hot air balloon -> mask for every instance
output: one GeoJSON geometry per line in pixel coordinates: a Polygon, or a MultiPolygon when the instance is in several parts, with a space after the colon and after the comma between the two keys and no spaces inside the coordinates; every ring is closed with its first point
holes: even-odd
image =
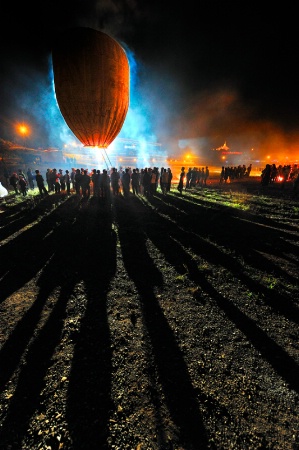
{"type": "Polygon", "coordinates": [[[119,43],[108,35],[100,31],[89,28],[77,27],[63,32],[55,42],[52,49],[52,58],[56,99],[60,110],[68,126],[84,146],[97,146],[104,149],[108,147],[119,133],[125,120],[129,105],[129,64],[125,51],[119,43]]]}

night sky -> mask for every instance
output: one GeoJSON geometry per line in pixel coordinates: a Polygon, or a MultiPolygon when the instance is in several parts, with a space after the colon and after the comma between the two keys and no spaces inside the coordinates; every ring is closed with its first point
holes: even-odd
{"type": "Polygon", "coordinates": [[[51,57],[52,44],[61,31],[73,26],[85,26],[103,31],[115,38],[125,48],[130,60],[132,82],[129,112],[120,136],[135,139],[142,138],[162,143],[171,154],[189,145],[204,153],[222,145],[225,141],[233,151],[254,149],[254,157],[262,158],[269,153],[281,157],[299,158],[299,120],[298,33],[296,5],[281,4],[269,7],[253,2],[241,2],[185,1],[180,3],[165,1],[140,2],[136,1],[59,1],[55,0],[32,5],[7,2],[1,13],[1,84],[0,138],[11,140],[16,139],[15,124],[19,122],[30,123],[32,131],[27,143],[33,147],[61,147],[65,141],[74,137],[65,125],[54,97],[51,57]]]}

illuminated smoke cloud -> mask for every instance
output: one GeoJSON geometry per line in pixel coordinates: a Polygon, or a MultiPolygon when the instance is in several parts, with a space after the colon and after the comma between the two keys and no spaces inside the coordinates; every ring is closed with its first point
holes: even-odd
{"type": "MultiPolygon", "coordinates": [[[[139,19],[147,15],[147,5],[137,9],[136,2],[129,1],[99,1],[82,3],[79,18],[72,18],[72,26],[86,26],[101,30],[109,34],[120,42],[126,50],[130,65],[131,86],[129,111],[119,137],[140,141],[141,160],[147,165],[152,165],[147,153],[146,142],[161,142],[165,156],[179,155],[189,148],[204,160],[215,159],[215,163],[219,163],[219,153],[212,150],[220,146],[226,141],[230,149],[243,152],[257,160],[264,160],[268,156],[285,162],[287,158],[294,160],[299,157],[298,147],[299,137],[297,131],[287,132],[275,124],[258,115],[254,104],[245,102],[239,92],[228,85],[214,86],[206,89],[198,79],[197,95],[180,78],[179,74],[172,71],[174,55],[169,53],[165,46],[165,54],[156,55],[156,60],[151,64],[139,61],[140,56],[125,45],[126,37],[134,36],[136,26],[139,19]]],[[[32,122],[33,131],[29,145],[36,148],[56,147],[62,149],[66,145],[82,147],[66,125],[55,100],[51,57],[48,55],[48,72],[47,76],[40,70],[24,66],[15,68],[6,91],[15,96],[13,104],[15,118],[25,118],[32,122]]],[[[64,27],[65,16],[59,25],[64,27]]]]}

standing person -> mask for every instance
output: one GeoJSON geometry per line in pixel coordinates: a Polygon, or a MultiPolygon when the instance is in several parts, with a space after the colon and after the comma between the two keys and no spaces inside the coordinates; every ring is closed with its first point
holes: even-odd
{"type": "Polygon", "coordinates": [[[282,175],[281,189],[284,189],[285,185],[289,178],[291,171],[291,165],[284,165],[282,170],[281,177],[282,175]]]}
{"type": "Polygon", "coordinates": [[[50,171],[49,178],[50,183],[49,188],[49,190],[53,192],[56,192],[56,188],[58,188],[58,186],[56,186],[57,174],[57,170],[58,169],[54,168],[50,171]]]}
{"type": "Polygon", "coordinates": [[[61,191],[60,176],[59,172],[58,174],[57,172],[56,175],[54,186],[55,193],[60,193],[61,191]]]}
{"type": "Polygon", "coordinates": [[[129,172],[129,168],[127,168],[126,167],[125,172],[123,172],[121,180],[123,189],[123,193],[125,197],[128,197],[130,192],[130,187],[131,177],[129,172]]]}
{"type": "Polygon", "coordinates": [[[79,168],[76,169],[74,180],[75,182],[75,190],[77,195],[80,195],[81,191],[81,178],[82,176],[79,168]]]}
{"type": "Polygon", "coordinates": [[[139,172],[138,174],[137,169],[134,168],[132,174],[131,178],[132,184],[132,191],[134,195],[138,195],[140,191],[139,178],[139,172]]]}
{"type": "Polygon", "coordinates": [[[161,181],[162,193],[164,196],[166,195],[168,191],[169,181],[169,173],[167,169],[165,168],[164,168],[162,173],[161,174],[161,181]]]}
{"type": "Polygon", "coordinates": [[[86,198],[89,198],[90,196],[90,188],[91,178],[89,174],[88,176],[88,172],[87,169],[84,169],[83,171],[83,175],[81,175],[81,180],[82,196],[86,198]]]}
{"type": "Polygon", "coordinates": [[[209,177],[210,174],[208,166],[206,166],[204,174],[204,178],[203,179],[205,187],[207,185],[207,181],[209,177]]]}
{"type": "Polygon", "coordinates": [[[29,188],[33,190],[35,188],[34,183],[34,178],[35,178],[31,168],[28,168],[27,173],[27,178],[29,186],[29,188]]]}
{"type": "Polygon", "coordinates": [[[64,192],[66,188],[65,181],[65,174],[63,174],[63,170],[61,169],[59,169],[59,179],[62,192],[63,190],[64,192]]]}
{"type": "Polygon", "coordinates": [[[181,173],[180,173],[178,186],[177,188],[180,193],[181,195],[184,187],[184,182],[186,174],[185,171],[185,167],[182,167],[181,169],[181,173]]]}
{"type": "Polygon", "coordinates": [[[202,187],[204,185],[205,169],[203,166],[201,170],[199,167],[198,178],[199,176],[198,181],[198,183],[196,183],[202,187]]]}
{"type": "Polygon", "coordinates": [[[19,177],[23,177],[26,181],[27,183],[27,179],[24,172],[23,173],[22,169],[19,169],[18,171],[18,175],[19,177]]]}
{"type": "Polygon", "coordinates": [[[247,177],[249,177],[252,169],[252,164],[250,163],[246,170],[245,175],[247,177]]]}
{"type": "Polygon", "coordinates": [[[100,181],[100,184],[101,196],[107,200],[107,202],[110,198],[110,194],[111,180],[107,170],[105,169],[103,169],[100,181]]]}
{"type": "Polygon", "coordinates": [[[262,186],[268,186],[270,182],[271,176],[271,166],[270,164],[266,164],[265,168],[262,170],[261,177],[261,182],[262,186]]]}
{"type": "Polygon", "coordinates": [[[95,192],[94,190],[94,195],[98,197],[102,194],[102,177],[101,170],[97,168],[96,173],[94,186],[95,192]]]}
{"type": "Polygon", "coordinates": [[[155,167],[154,167],[151,173],[150,186],[150,194],[153,195],[156,193],[156,189],[157,185],[158,175],[155,167]]]}
{"type": "Polygon", "coordinates": [[[148,168],[144,168],[143,172],[142,181],[143,190],[143,194],[145,197],[149,197],[150,193],[150,181],[151,177],[148,168]]]}
{"type": "Polygon", "coordinates": [[[10,176],[9,181],[10,185],[13,186],[15,193],[15,194],[19,194],[18,186],[19,180],[19,178],[16,172],[15,172],[10,176]]]}
{"type": "Polygon", "coordinates": [[[112,192],[114,196],[119,195],[119,185],[120,175],[116,168],[114,167],[112,168],[111,177],[111,182],[112,192]]]}
{"type": "Polygon", "coordinates": [[[139,180],[139,191],[140,195],[143,195],[144,194],[143,181],[144,169],[142,168],[139,170],[138,168],[139,180]]]}
{"type": "Polygon", "coordinates": [[[164,171],[164,167],[162,167],[160,168],[159,181],[159,185],[162,193],[162,174],[164,171]]]}
{"type": "Polygon", "coordinates": [[[47,190],[44,184],[44,179],[42,175],[40,174],[39,170],[35,170],[36,176],[36,180],[37,186],[39,190],[41,196],[43,196],[43,194],[49,195],[47,190]]]}
{"type": "Polygon", "coordinates": [[[93,196],[98,196],[98,187],[97,182],[99,181],[99,177],[97,177],[97,170],[95,169],[93,169],[91,174],[91,178],[92,188],[93,196]]]}
{"type": "Polygon", "coordinates": [[[65,179],[65,184],[67,192],[67,195],[70,195],[71,191],[71,187],[70,189],[71,183],[71,178],[69,174],[69,170],[66,170],[65,173],[64,177],[65,179]]]}
{"type": "Polygon", "coordinates": [[[136,168],[137,178],[137,194],[140,195],[141,195],[141,177],[142,179],[141,170],[138,168],[136,168]]]}
{"type": "Polygon", "coordinates": [[[51,191],[52,183],[51,172],[53,171],[49,168],[47,168],[46,175],[46,180],[48,187],[48,191],[51,191]]]}
{"type": "Polygon", "coordinates": [[[26,196],[27,195],[27,191],[28,185],[27,181],[22,175],[20,176],[19,177],[19,184],[20,190],[23,196],[26,196]]]}
{"type": "Polygon", "coordinates": [[[72,167],[70,176],[72,187],[72,189],[75,190],[75,178],[76,170],[77,169],[73,168],[72,167]]]}
{"type": "Polygon", "coordinates": [[[170,192],[171,188],[171,186],[173,175],[170,167],[169,169],[168,167],[167,171],[168,175],[168,179],[167,192],[170,192]]]}
{"type": "Polygon", "coordinates": [[[190,188],[191,172],[191,168],[189,168],[187,173],[186,176],[186,183],[185,190],[189,189],[190,188]]]}
{"type": "Polygon", "coordinates": [[[268,183],[273,183],[277,181],[278,173],[278,168],[274,162],[271,167],[271,171],[270,182],[268,183]]]}

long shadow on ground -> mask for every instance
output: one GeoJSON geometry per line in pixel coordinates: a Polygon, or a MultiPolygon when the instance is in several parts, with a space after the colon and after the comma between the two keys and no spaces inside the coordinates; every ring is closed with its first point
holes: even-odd
{"type": "MultiPolygon", "coordinates": [[[[143,211],[137,211],[132,204],[131,200],[125,200],[117,197],[114,202],[115,219],[118,227],[119,236],[124,264],[130,277],[134,282],[140,294],[143,319],[149,335],[156,365],[163,388],[170,413],[180,433],[178,439],[180,444],[185,448],[204,449],[207,442],[206,431],[203,425],[202,418],[196,400],[196,393],[193,388],[183,356],[170,327],[160,307],[154,292],[154,288],[163,284],[162,276],[150,257],[146,248],[146,234],[138,215],[143,211]]],[[[162,430],[158,427],[157,434],[159,438],[159,448],[168,448],[162,430]]],[[[158,411],[159,398],[156,407],[158,411]]]]}
{"type": "MultiPolygon", "coordinates": [[[[16,450],[22,448],[22,438],[27,432],[29,422],[33,416],[44,412],[41,394],[45,387],[45,376],[53,364],[51,360],[56,348],[61,344],[61,338],[64,328],[64,322],[68,315],[67,309],[75,302],[80,309],[80,286],[84,286],[83,291],[82,319],[80,327],[71,337],[74,343],[74,352],[69,362],[71,367],[68,377],[67,416],[74,449],[86,448],[86,442],[89,449],[104,448],[107,440],[108,414],[111,408],[110,388],[111,380],[111,365],[110,342],[106,308],[106,295],[109,282],[115,271],[115,241],[111,227],[111,211],[92,199],[89,204],[76,203],[68,207],[69,218],[76,216],[74,221],[66,221],[54,231],[52,252],[38,280],[39,292],[36,300],[7,342],[7,347],[2,349],[0,356],[1,364],[5,369],[1,374],[1,382],[5,383],[20,361],[21,355],[30,338],[32,340],[24,362],[20,366],[16,388],[0,432],[1,449],[11,448],[16,450]],[[46,320],[38,334],[34,334],[42,309],[50,295],[59,287],[60,291],[46,320]]],[[[56,448],[57,444],[56,438],[49,435],[45,444],[56,448]]],[[[40,241],[40,252],[44,247],[40,241]]],[[[33,443],[37,437],[32,436],[33,443]]]]}

